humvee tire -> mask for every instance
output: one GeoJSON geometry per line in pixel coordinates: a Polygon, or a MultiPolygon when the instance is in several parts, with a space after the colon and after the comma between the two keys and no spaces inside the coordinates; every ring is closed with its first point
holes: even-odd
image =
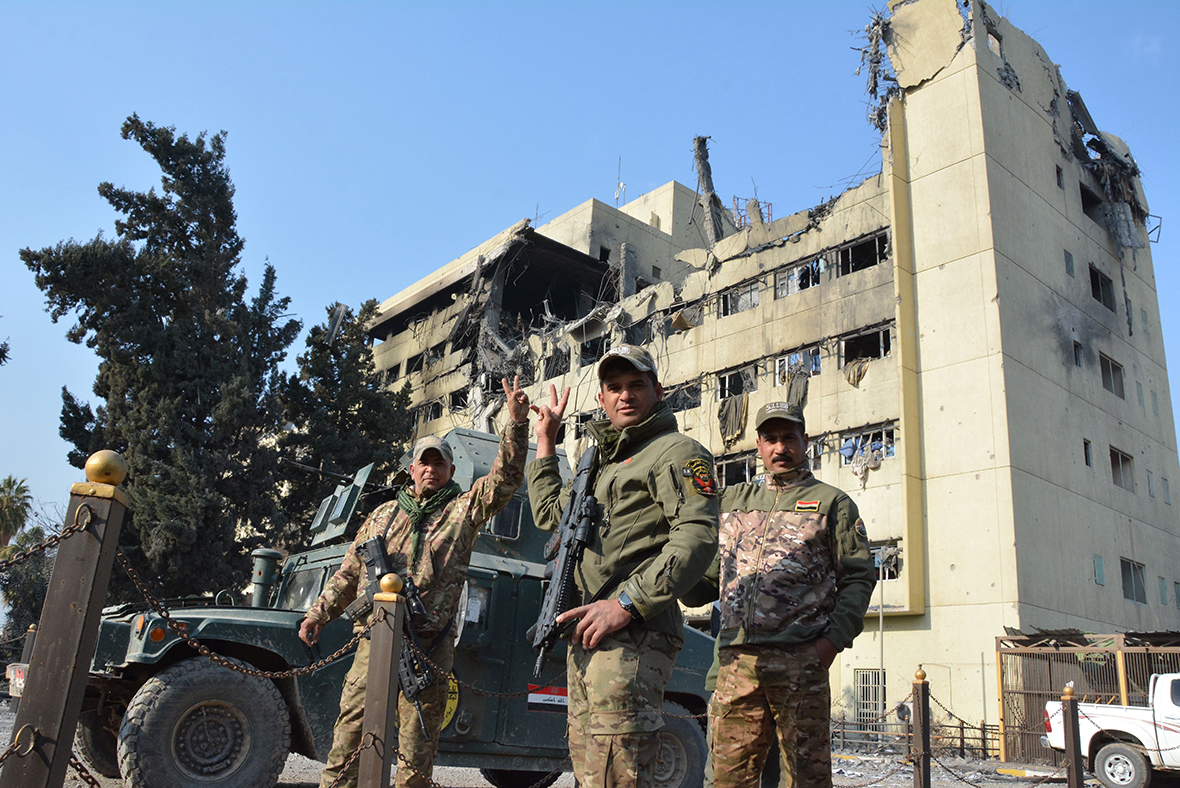
{"type": "Polygon", "coordinates": [[[486,781],[496,788],[546,788],[554,783],[561,775],[561,771],[546,772],[488,768],[481,768],[480,772],[486,781]]]}
{"type": "Polygon", "coordinates": [[[707,747],[703,729],[695,719],[684,719],[680,717],[689,717],[690,712],[679,704],[665,700],[663,705],[664,713],[664,726],[661,730],[659,755],[654,766],[653,783],[658,788],[702,788],[707,747]],[[674,718],[668,715],[681,715],[674,718]]]}
{"type": "Polygon", "coordinates": [[[129,703],[118,736],[119,765],[127,788],[204,788],[248,786],[266,788],[274,786],[284,766],[290,745],[289,711],[272,681],[256,678],[225,668],[202,657],[191,658],[165,669],[145,682],[129,703]]]}
{"type": "Polygon", "coordinates": [[[106,777],[116,778],[120,776],[117,747],[118,742],[116,734],[105,727],[96,710],[82,712],[79,719],[76,736],[76,743],[79,753],[90,769],[106,777]]]}

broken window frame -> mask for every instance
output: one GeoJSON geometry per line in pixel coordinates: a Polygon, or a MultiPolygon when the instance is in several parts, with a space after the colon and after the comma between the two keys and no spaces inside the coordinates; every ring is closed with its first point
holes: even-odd
{"type": "Polygon", "coordinates": [[[892,342],[891,333],[892,324],[866,331],[863,331],[840,338],[840,369],[844,368],[849,362],[863,358],[874,360],[891,357],[892,342]],[[848,358],[848,343],[864,340],[861,344],[865,344],[866,348],[872,344],[867,338],[876,335],[878,338],[877,355],[858,355],[848,358]]]}
{"type": "Polygon", "coordinates": [[[439,399],[434,399],[423,403],[422,407],[423,421],[425,423],[442,418],[444,410],[443,400],[439,399]]]}
{"type": "Polygon", "coordinates": [[[1124,557],[1120,557],[1120,566],[1122,581],[1123,596],[1126,600],[1146,605],[1145,565],[1124,557]]]}
{"type": "Polygon", "coordinates": [[[731,485],[754,481],[758,475],[758,464],[759,458],[757,452],[753,450],[728,455],[724,455],[717,458],[715,462],[715,476],[720,490],[731,485]]]}
{"type": "Polygon", "coordinates": [[[579,351],[579,366],[584,367],[598,362],[606,352],[608,336],[604,335],[594,338],[590,338],[580,344],[579,351]]]}
{"type": "Polygon", "coordinates": [[[1116,312],[1113,280],[1091,263],[1089,266],[1092,298],[1112,312],[1116,312]]]}
{"type": "Polygon", "coordinates": [[[1104,354],[1099,353],[1100,369],[1103,388],[1119,397],[1125,400],[1125,381],[1124,368],[1120,364],[1104,354]]]}
{"type": "Polygon", "coordinates": [[[665,400],[673,412],[682,412],[700,407],[702,396],[702,387],[699,381],[682,384],[665,394],[665,400]]]}
{"type": "Polygon", "coordinates": [[[899,429],[894,421],[882,424],[848,430],[841,433],[838,452],[841,458],[841,467],[851,466],[855,457],[868,451],[878,451],[871,446],[875,442],[880,442],[881,460],[893,459],[896,455],[899,429]],[[841,450],[849,440],[859,440],[859,445],[851,457],[845,456],[841,450]]]}
{"type": "Polygon", "coordinates": [[[542,369],[542,379],[551,379],[562,376],[570,371],[571,365],[569,347],[564,343],[558,343],[551,354],[545,357],[542,369]]]}
{"type": "Polygon", "coordinates": [[[774,281],[774,296],[775,300],[796,294],[801,291],[817,286],[821,283],[821,275],[826,268],[824,256],[818,256],[806,262],[779,269],[775,272],[774,281]]]}
{"type": "Polygon", "coordinates": [[[734,286],[721,292],[718,297],[718,317],[725,317],[754,309],[759,305],[759,291],[761,287],[761,280],[755,280],[734,286]]]}
{"type": "Polygon", "coordinates": [[[817,343],[799,348],[775,359],[775,375],[776,385],[785,385],[789,383],[789,369],[797,364],[803,364],[808,368],[810,378],[821,374],[821,349],[817,343]]]}
{"type": "Polygon", "coordinates": [[[899,579],[902,560],[900,545],[900,539],[895,538],[869,542],[869,549],[874,561],[876,576],[877,581],[889,581],[899,579]]]}
{"type": "Polygon", "coordinates": [[[1134,462],[1132,456],[1110,445],[1110,459],[1113,484],[1134,494],[1134,462]]]}
{"type": "Polygon", "coordinates": [[[650,316],[634,322],[625,329],[625,342],[632,345],[643,346],[647,344],[653,339],[652,334],[652,329],[654,322],[650,316]]]}
{"type": "Polygon", "coordinates": [[[460,412],[466,410],[469,400],[469,391],[465,387],[451,392],[448,396],[448,408],[450,412],[460,412]]]}
{"type": "Polygon", "coordinates": [[[808,458],[810,467],[813,473],[821,470],[822,464],[822,459],[825,448],[823,444],[815,440],[813,440],[807,443],[806,454],[808,458]]]}
{"type": "Polygon", "coordinates": [[[730,371],[717,374],[717,397],[718,403],[734,396],[757,391],[757,365],[751,364],[730,371]]]}
{"type": "Polygon", "coordinates": [[[599,410],[577,412],[573,414],[574,432],[575,439],[579,439],[585,436],[588,432],[588,424],[601,418],[599,410]]]}
{"type": "Polygon", "coordinates": [[[833,259],[837,278],[843,277],[859,271],[874,267],[887,261],[889,256],[889,237],[887,232],[881,232],[836,248],[833,259]]]}

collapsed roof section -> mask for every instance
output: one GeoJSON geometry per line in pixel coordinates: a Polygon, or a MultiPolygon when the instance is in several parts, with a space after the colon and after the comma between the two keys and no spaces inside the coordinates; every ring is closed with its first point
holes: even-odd
{"type": "Polygon", "coordinates": [[[1068,89],[1057,65],[1051,62],[1043,47],[981,0],[890,0],[891,14],[875,13],[865,31],[866,44],[861,49],[862,69],[866,71],[870,123],[884,133],[888,124],[888,102],[899,96],[904,103],[908,94],[933,79],[952,63],[964,46],[974,47],[980,65],[991,69],[1002,86],[1044,109],[1064,160],[1077,163],[1094,178],[1093,184],[1080,184],[1087,215],[1106,228],[1120,251],[1146,246],[1147,201],[1139,179],[1140,171],[1126,144],[1115,135],[1099,130],[1078,92],[1068,89]],[[888,57],[881,57],[883,45],[888,57]]]}

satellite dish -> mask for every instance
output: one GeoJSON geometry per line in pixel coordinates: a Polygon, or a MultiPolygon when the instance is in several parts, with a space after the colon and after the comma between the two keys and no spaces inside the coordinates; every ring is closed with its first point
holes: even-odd
{"type": "Polygon", "coordinates": [[[904,704],[900,704],[897,708],[897,717],[900,723],[907,723],[911,716],[911,712],[908,706],[904,704]]]}

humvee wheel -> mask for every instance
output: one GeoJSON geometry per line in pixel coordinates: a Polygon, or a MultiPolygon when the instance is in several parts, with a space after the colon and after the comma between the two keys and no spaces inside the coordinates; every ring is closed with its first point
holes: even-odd
{"type": "Polygon", "coordinates": [[[480,772],[487,782],[496,788],[546,788],[554,783],[561,775],[561,771],[547,772],[503,769],[480,768],[480,772]]]}
{"type": "MultiPolygon", "coordinates": [[[[76,736],[76,744],[80,754],[91,769],[106,777],[116,778],[120,776],[117,747],[118,741],[114,731],[104,726],[104,722],[99,716],[96,710],[91,710],[82,713],[79,719],[76,736]]],[[[116,722],[122,714],[117,714],[115,718],[116,722]]]]}
{"type": "Polygon", "coordinates": [[[213,788],[217,786],[246,786],[268,788],[274,785],[285,764],[290,740],[289,715],[285,704],[274,683],[224,668],[200,656],[180,662],[151,678],[139,689],[128,706],[118,736],[119,765],[127,788],[213,788]]]}
{"type": "Polygon", "coordinates": [[[699,788],[703,786],[704,769],[707,746],[701,726],[693,719],[685,719],[668,716],[672,714],[687,718],[691,712],[674,702],[664,701],[664,726],[660,731],[660,749],[653,771],[653,781],[657,788],[699,788]]]}

